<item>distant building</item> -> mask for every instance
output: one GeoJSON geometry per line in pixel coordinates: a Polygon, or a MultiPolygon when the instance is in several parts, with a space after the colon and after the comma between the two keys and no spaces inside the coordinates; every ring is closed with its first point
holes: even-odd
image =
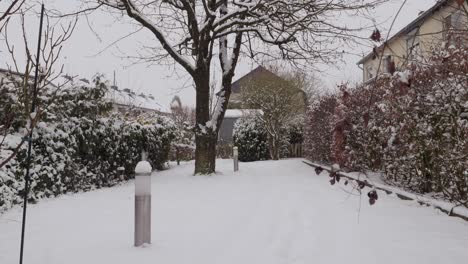
{"type": "MultiPolygon", "coordinates": [[[[272,79],[274,83],[283,84],[289,82],[263,67],[259,66],[236,81],[232,85],[232,93],[230,97],[228,108],[229,108],[226,112],[225,117],[220,128],[219,137],[220,143],[232,143],[233,139],[233,131],[235,122],[240,118],[255,114],[264,114],[260,109],[251,109],[242,100],[242,89],[252,82],[255,82],[267,79],[271,83],[272,79]]],[[[304,92],[298,89],[297,96],[297,102],[305,111],[306,107],[306,96],[304,92]]]]}
{"type": "Polygon", "coordinates": [[[170,114],[166,112],[163,112],[154,108],[157,103],[155,99],[152,95],[137,94],[129,88],[119,89],[115,84],[110,87],[105,99],[112,103],[112,110],[121,114],[124,114],[131,117],[136,117],[142,114],[156,114],[165,116],[169,116],[170,114]]]}
{"type": "Polygon", "coordinates": [[[165,116],[169,116],[171,114],[154,109],[145,107],[130,104],[126,104],[114,102],[112,103],[113,107],[113,111],[116,112],[123,114],[127,114],[133,117],[140,116],[138,115],[145,114],[156,114],[165,116]]]}
{"type": "MultiPolygon", "coordinates": [[[[0,68],[0,80],[10,77],[16,78],[15,81],[21,81],[27,76],[28,78],[28,84],[32,86],[34,82],[34,75],[26,75],[23,73],[18,72],[6,69],[4,69],[0,68]]],[[[58,88],[55,84],[49,81],[47,81],[46,86],[50,88],[58,88]]],[[[38,80],[39,82],[43,81],[39,78],[42,76],[39,76],[38,80]]]]}
{"type": "Polygon", "coordinates": [[[240,118],[258,114],[262,114],[264,113],[260,110],[254,109],[227,109],[218,135],[218,139],[220,143],[225,143],[229,144],[233,142],[233,133],[235,122],[240,118]]]}
{"type": "Polygon", "coordinates": [[[262,66],[259,66],[253,70],[237,80],[232,85],[232,92],[229,103],[229,108],[235,109],[238,108],[242,108],[242,100],[241,96],[242,88],[249,84],[250,82],[259,80],[265,78],[279,83],[283,83],[288,82],[262,66]]]}
{"type": "Polygon", "coordinates": [[[440,0],[436,4],[426,11],[421,14],[409,24],[394,35],[386,42],[372,51],[364,57],[357,63],[363,69],[363,81],[367,82],[375,78],[377,74],[386,73],[392,73],[397,70],[401,70],[407,62],[416,61],[430,54],[434,49],[444,44],[449,45],[455,44],[464,46],[468,46],[468,21],[466,13],[468,9],[468,1],[464,1],[464,6],[459,5],[457,0],[440,0]]]}

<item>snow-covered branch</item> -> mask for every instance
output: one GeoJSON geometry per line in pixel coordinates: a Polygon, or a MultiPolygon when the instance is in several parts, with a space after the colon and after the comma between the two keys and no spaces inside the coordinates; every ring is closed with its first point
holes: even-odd
{"type": "Polygon", "coordinates": [[[136,20],[142,24],[145,27],[151,31],[159,41],[164,49],[169,53],[169,55],[183,67],[184,67],[189,74],[194,74],[195,68],[193,64],[191,63],[174,49],[174,48],[169,42],[164,35],[161,29],[157,26],[141,12],[138,8],[133,2],[132,0],[121,0],[126,10],[128,15],[136,20]]]}

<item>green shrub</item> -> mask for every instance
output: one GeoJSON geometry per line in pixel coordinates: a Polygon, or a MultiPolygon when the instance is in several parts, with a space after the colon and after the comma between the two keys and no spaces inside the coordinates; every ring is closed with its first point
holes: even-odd
{"type": "MultiPolygon", "coordinates": [[[[110,105],[104,98],[107,87],[98,77],[92,85],[77,85],[55,93],[55,100],[50,102],[50,107],[34,130],[33,140],[32,164],[30,168],[31,186],[28,200],[33,203],[42,198],[53,197],[66,193],[83,191],[112,186],[120,182],[134,177],[134,169],[141,156],[142,151],[146,151],[148,160],[155,169],[163,169],[169,157],[170,146],[175,134],[175,127],[170,119],[156,115],[140,116],[139,120],[124,120],[119,116],[109,113],[110,105]]],[[[24,189],[24,178],[27,162],[25,144],[14,159],[0,169],[0,212],[5,210],[22,201],[22,193],[24,189]]],[[[20,128],[8,137],[8,141],[21,138],[20,128]]],[[[7,144],[3,144],[0,154],[10,151],[7,144]]],[[[42,100],[47,101],[50,97],[42,96],[42,100]]]]}
{"type": "Polygon", "coordinates": [[[233,133],[234,141],[235,146],[237,146],[239,150],[239,161],[250,161],[265,160],[269,157],[267,133],[262,122],[260,118],[254,116],[239,119],[235,124],[233,133]]]}

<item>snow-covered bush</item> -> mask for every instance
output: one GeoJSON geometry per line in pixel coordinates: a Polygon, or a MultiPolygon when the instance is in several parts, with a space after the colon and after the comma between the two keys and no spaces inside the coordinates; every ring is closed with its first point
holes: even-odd
{"type": "Polygon", "coordinates": [[[302,144],[304,141],[304,133],[302,124],[291,124],[288,128],[288,139],[290,144],[302,144]]]}
{"type": "Polygon", "coordinates": [[[232,159],[233,157],[233,146],[234,146],[232,142],[231,143],[223,142],[218,142],[217,146],[216,147],[216,155],[218,159],[232,159]]]}
{"type": "Polygon", "coordinates": [[[262,121],[259,117],[255,116],[249,116],[237,120],[234,126],[233,136],[234,140],[234,145],[238,147],[239,151],[239,161],[251,161],[264,160],[268,159],[269,155],[268,144],[268,137],[264,125],[262,121]]]}
{"type": "Polygon", "coordinates": [[[321,162],[327,164],[331,164],[332,162],[331,156],[332,134],[333,129],[332,124],[333,116],[336,105],[336,96],[331,94],[321,96],[312,102],[306,115],[306,122],[304,132],[304,153],[305,157],[311,160],[321,162]]]}
{"type": "Polygon", "coordinates": [[[387,76],[380,79],[373,85],[366,85],[355,88],[350,88],[346,85],[341,85],[337,100],[332,121],[332,136],[331,155],[333,162],[345,168],[361,171],[372,169],[377,170],[381,166],[383,146],[380,137],[380,126],[385,127],[388,122],[382,110],[382,106],[381,102],[383,94],[389,92],[390,88],[385,85],[389,77],[387,76]]]}
{"type": "Polygon", "coordinates": [[[195,111],[190,107],[183,105],[181,100],[179,96],[174,96],[170,106],[171,112],[171,117],[177,127],[175,137],[171,149],[171,160],[176,160],[179,165],[180,160],[184,161],[191,160],[195,158],[195,135],[194,131],[195,119],[195,111]]]}
{"type": "Polygon", "coordinates": [[[25,120],[23,117],[24,113],[23,108],[20,103],[22,95],[19,91],[21,91],[17,86],[15,81],[11,76],[7,76],[0,79],[0,132],[11,129],[17,129],[25,125],[25,120]]]}
{"type": "Polygon", "coordinates": [[[194,159],[195,151],[195,135],[193,131],[193,125],[187,122],[184,122],[180,125],[176,125],[177,127],[175,134],[175,138],[172,145],[171,150],[171,160],[175,160],[179,163],[181,161],[186,161],[194,159]]]}
{"type": "MultiPolygon", "coordinates": [[[[104,100],[107,86],[97,77],[92,84],[81,83],[60,91],[54,92],[54,100],[45,95],[41,95],[41,100],[51,100],[45,104],[50,105],[44,112],[42,120],[35,128],[33,136],[33,150],[31,172],[31,186],[29,199],[32,203],[44,197],[51,197],[70,192],[86,191],[92,189],[115,185],[119,182],[133,177],[135,165],[141,158],[142,151],[146,151],[148,160],[154,168],[162,169],[169,157],[170,146],[175,134],[176,129],[172,121],[165,117],[154,115],[141,116],[135,120],[124,120],[119,116],[109,112],[110,104],[104,100]]],[[[23,200],[20,195],[24,188],[24,178],[26,166],[26,149],[24,146],[11,161],[0,169],[0,212],[23,200]]],[[[19,137],[21,128],[11,136],[19,137]]]]}
{"type": "Polygon", "coordinates": [[[334,161],[346,167],[359,170],[383,170],[386,182],[421,193],[431,193],[468,206],[468,121],[466,117],[468,109],[468,50],[451,47],[444,50],[436,51],[423,62],[409,64],[405,72],[397,72],[392,76],[381,76],[376,82],[353,89],[342,87],[334,116],[332,150],[334,161]]]}
{"type": "Polygon", "coordinates": [[[451,47],[447,50],[437,52],[424,64],[416,64],[411,67],[410,75],[401,74],[391,79],[391,84],[397,91],[385,97],[382,106],[387,110],[386,117],[392,119],[385,128],[382,139],[386,143],[384,155],[386,178],[389,182],[423,193],[436,193],[443,194],[446,198],[468,206],[468,121],[466,117],[468,110],[468,50],[451,47]],[[397,97],[393,100],[388,96],[397,97]]]}

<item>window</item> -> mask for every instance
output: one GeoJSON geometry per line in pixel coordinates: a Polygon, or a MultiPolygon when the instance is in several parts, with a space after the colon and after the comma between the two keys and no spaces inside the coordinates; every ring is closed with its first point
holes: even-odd
{"type": "Polygon", "coordinates": [[[373,67],[371,66],[367,66],[366,69],[366,74],[367,80],[372,79],[374,77],[373,74],[373,67]]]}
{"type": "Polygon", "coordinates": [[[384,57],[383,62],[383,67],[384,73],[388,73],[393,74],[395,71],[395,64],[391,55],[388,55],[384,57]]]}
{"type": "Polygon", "coordinates": [[[451,29],[452,25],[452,15],[450,15],[444,18],[443,29],[443,38],[444,40],[448,40],[449,30],[451,29]]]}
{"type": "Polygon", "coordinates": [[[444,41],[448,41],[449,42],[454,36],[457,40],[460,37],[464,38],[463,37],[463,32],[460,32],[468,29],[463,27],[466,26],[466,17],[463,10],[459,10],[444,18],[443,25],[443,37],[444,41]]]}
{"type": "Polygon", "coordinates": [[[407,54],[409,59],[413,59],[412,58],[419,53],[419,47],[420,45],[418,33],[419,33],[419,28],[417,28],[408,33],[406,40],[407,52],[407,54]]]}

